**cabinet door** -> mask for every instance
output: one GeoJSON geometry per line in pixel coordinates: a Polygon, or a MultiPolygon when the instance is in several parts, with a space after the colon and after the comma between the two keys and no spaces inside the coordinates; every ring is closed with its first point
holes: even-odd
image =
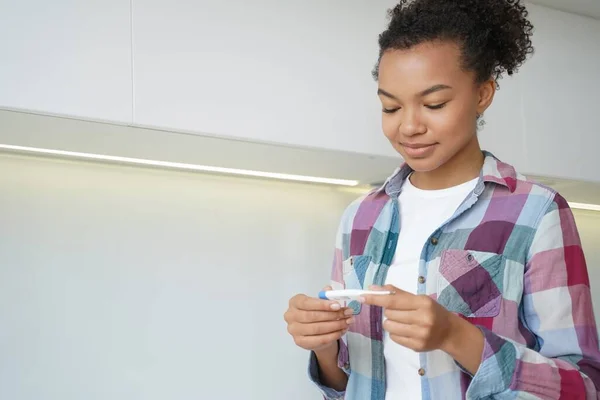
{"type": "Polygon", "coordinates": [[[522,84],[524,127],[524,134],[528,158],[527,173],[565,178],[600,181],[600,159],[597,154],[600,144],[600,128],[598,122],[599,113],[600,73],[600,21],[535,6],[529,6],[535,30],[534,37],[535,54],[526,64],[520,74],[522,84]]]}
{"type": "Polygon", "coordinates": [[[371,75],[378,56],[377,35],[385,28],[386,10],[397,2],[390,0],[363,1],[331,0],[282,1],[278,0],[199,0],[135,0],[133,6],[135,104],[134,121],[142,125],[268,142],[378,154],[395,155],[381,130],[379,101],[376,94],[377,86],[371,75]]]}
{"type": "Polygon", "coordinates": [[[21,109],[37,112],[130,123],[132,119],[132,99],[130,5],[129,0],[89,0],[85,1],[65,0],[0,0],[0,108],[21,109]]]}
{"type": "Polygon", "coordinates": [[[523,128],[523,123],[521,108],[521,84],[519,75],[513,75],[513,77],[506,76],[499,81],[499,89],[495,95],[493,102],[484,115],[484,120],[485,124],[478,133],[480,143],[482,148],[491,152],[504,162],[511,164],[520,172],[525,172],[527,163],[524,145],[523,128]]]}

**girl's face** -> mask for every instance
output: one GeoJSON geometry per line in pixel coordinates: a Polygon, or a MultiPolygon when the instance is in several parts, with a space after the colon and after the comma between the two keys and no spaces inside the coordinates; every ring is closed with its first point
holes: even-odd
{"type": "Polygon", "coordinates": [[[481,155],[477,138],[477,115],[482,114],[492,101],[495,90],[495,84],[493,80],[480,84],[476,84],[475,73],[462,69],[460,48],[453,41],[423,43],[406,50],[389,50],[381,58],[378,74],[379,88],[378,93],[383,109],[383,131],[393,146],[402,156],[412,169],[418,172],[428,172],[436,170],[455,158],[460,159],[472,153],[481,155]]]}

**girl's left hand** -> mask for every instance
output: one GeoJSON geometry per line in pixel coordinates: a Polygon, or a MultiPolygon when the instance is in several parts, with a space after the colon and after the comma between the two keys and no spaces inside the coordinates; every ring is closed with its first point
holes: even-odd
{"type": "Polygon", "coordinates": [[[391,285],[387,285],[383,287],[371,287],[370,290],[388,290],[396,293],[382,296],[376,295],[365,295],[361,301],[369,305],[383,307],[386,319],[382,327],[387,331],[394,342],[418,352],[424,352],[446,348],[454,333],[453,331],[458,317],[447,310],[434,300],[425,295],[415,295],[401,290],[391,285]]]}

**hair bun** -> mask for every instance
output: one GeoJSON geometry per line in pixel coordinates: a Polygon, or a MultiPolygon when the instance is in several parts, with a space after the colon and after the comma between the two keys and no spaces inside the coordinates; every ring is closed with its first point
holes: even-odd
{"type": "MultiPolygon", "coordinates": [[[[427,41],[440,40],[456,40],[462,46],[464,67],[476,72],[477,79],[482,82],[489,79],[499,80],[505,72],[512,76],[534,51],[531,40],[533,26],[528,19],[528,12],[524,4],[519,0],[401,0],[399,4],[389,11],[390,21],[387,30],[379,36],[380,58],[388,49],[405,49],[427,41]]],[[[373,73],[377,79],[377,66],[373,73]]]]}

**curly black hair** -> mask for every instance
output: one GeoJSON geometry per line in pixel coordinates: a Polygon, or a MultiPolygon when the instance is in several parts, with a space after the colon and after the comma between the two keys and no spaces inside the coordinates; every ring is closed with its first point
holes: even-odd
{"type": "Polygon", "coordinates": [[[385,52],[392,49],[400,50],[410,48],[421,43],[439,40],[454,40],[462,47],[463,69],[475,72],[477,81],[481,83],[493,78],[497,82],[505,72],[512,76],[534,50],[531,41],[533,26],[528,19],[528,11],[520,0],[401,0],[399,4],[389,11],[390,22],[387,28],[379,37],[380,54],[372,76],[377,80],[380,60],[385,52]]]}

